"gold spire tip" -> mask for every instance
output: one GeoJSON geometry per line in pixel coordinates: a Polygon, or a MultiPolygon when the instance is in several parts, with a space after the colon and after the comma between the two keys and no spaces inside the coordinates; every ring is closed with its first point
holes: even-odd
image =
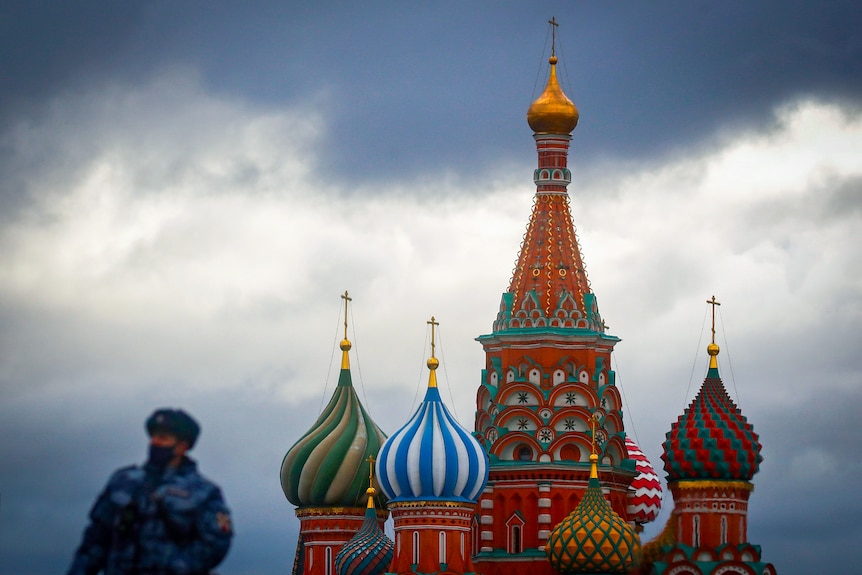
{"type": "Polygon", "coordinates": [[[551,27],[552,39],[552,50],[549,58],[550,70],[546,86],[543,92],[530,106],[527,113],[527,120],[534,133],[541,134],[571,134],[577,125],[579,118],[579,113],[576,106],[566,95],[558,83],[556,71],[557,58],[556,53],[556,35],[558,24],[555,17],[548,21],[551,27]]]}
{"type": "Polygon", "coordinates": [[[716,356],[719,354],[720,348],[715,342],[715,314],[716,306],[720,306],[722,304],[717,301],[714,295],[705,302],[712,306],[711,335],[711,342],[707,347],[707,351],[710,357],[709,368],[712,369],[718,369],[716,356]]]}
{"type": "Polygon", "coordinates": [[[435,339],[435,327],[440,325],[435,319],[433,315],[430,321],[425,322],[431,326],[431,355],[426,364],[430,371],[429,376],[429,388],[437,388],[436,372],[439,365],[439,361],[435,355],[436,340],[435,339]]]}
{"type": "Polygon", "coordinates": [[[596,427],[600,420],[600,417],[598,413],[594,413],[590,418],[591,440],[591,453],[589,459],[591,463],[590,478],[598,478],[597,467],[598,457],[596,449],[596,427]]]}
{"type": "Polygon", "coordinates": [[[368,495],[367,508],[374,508],[373,497],[377,492],[373,486],[373,476],[375,459],[374,455],[369,455],[366,460],[369,464],[369,486],[366,490],[366,494],[368,495]]]}
{"type": "Polygon", "coordinates": [[[349,360],[347,352],[351,349],[352,345],[347,336],[348,320],[348,302],[352,301],[352,299],[349,295],[347,290],[345,290],[344,294],[340,296],[344,301],[344,335],[342,340],[340,343],[340,348],[343,352],[341,369],[349,369],[349,360]]]}

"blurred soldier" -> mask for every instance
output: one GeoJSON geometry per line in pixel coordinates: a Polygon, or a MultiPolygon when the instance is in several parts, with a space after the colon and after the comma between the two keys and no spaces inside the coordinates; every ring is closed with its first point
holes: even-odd
{"type": "Polygon", "coordinates": [[[150,439],[148,459],[143,466],[128,466],[115,472],[90,511],[90,521],[67,575],[94,575],[102,571],[107,575],[204,575],[221,562],[227,553],[232,535],[231,518],[219,488],[199,473],[195,462],[186,455],[196,442],[200,429],[198,423],[182,410],[158,409],[145,423],[150,439]]]}

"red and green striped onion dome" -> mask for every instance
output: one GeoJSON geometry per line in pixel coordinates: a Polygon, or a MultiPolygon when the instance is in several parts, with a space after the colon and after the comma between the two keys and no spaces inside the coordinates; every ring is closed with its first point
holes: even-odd
{"type": "Polygon", "coordinates": [[[597,474],[596,463],[599,457],[593,453],[590,457],[591,463],[591,473],[587,489],[575,510],[553,529],[546,544],[546,553],[551,564],[561,575],[592,574],[627,574],[640,558],[640,541],[633,528],[614,512],[604,495],[597,474]]]}
{"type": "Polygon", "coordinates": [[[644,524],[655,520],[661,508],[663,494],[661,483],[650,461],[635,442],[630,438],[626,436],[625,443],[629,458],[635,461],[637,474],[629,488],[627,508],[627,515],[630,520],[638,524],[644,524]]]}
{"type": "Polygon", "coordinates": [[[374,488],[368,488],[368,501],[364,521],[358,532],[345,544],[335,557],[335,569],[337,575],[379,575],[387,571],[394,554],[394,543],[381,531],[373,502],[374,488]]]}
{"type": "Polygon", "coordinates": [[[283,460],[280,475],[282,488],[287,499],[297,507],[338,506],[358,506],[368,484],[368,456],[376,456],[386,436],[372,420],[360,402],[353,386],[347,353],[352,344],[345,339],[341,342],[342,364],[337,388],[325,409],[312,427],[287,453],[283,460]]]}
{"type": "Polygon", "coordinates": [[[727,393],[719,375],[716,358],[720,348],[712,342],[707,348],[710,358],[708,373],[698,394],[666,435],[662,457],[668,481],[705,479],[718,480],[750,480],[757,471],[762,460],[761,449],[757,434],[727,393]]]}

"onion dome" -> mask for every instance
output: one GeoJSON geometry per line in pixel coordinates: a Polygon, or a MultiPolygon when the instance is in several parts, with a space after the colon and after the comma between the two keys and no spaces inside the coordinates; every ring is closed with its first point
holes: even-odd
{"type": "Polygon", "coordinates": [[[577,507],[551,531],[546,546],[546,552],[553,567],[563,575],[611,573],[628,573],[638,560],[640,553],[639,537],[634,531],[612,508],[603,494],[597,473],[598,456],[594,453],[590,456],[591,472],[587,489],[577,507]]]}
{"type": "Polygon", "coordinates": [[[706,347],[710,357],[709,370],[698,394],[666,435],[662,457],[668,481],[706,479],[731,480],[750,480],[757,471],[762,460],[760,443],[752,427],[729,396],[720,378],[716,359],[720,348],[713,342],[706,347]]]}
{"type": "Polygon", "coordinates": [[[394,543],[381,531],[373,501],[375,490],[371,487],[367,489],[368,499],[364,522],[357,533],[345,544],[335,557],[335,567],[337,575],[379,575],[385,572],[391,563],[394,553],[394,543]]]}
{"type": "MultiPolygon", "coordinates": [[[[330,506],[357,506],[368,480],[364,466],[369,457],[376,456],[386,436],[372,420],[360,402],[352,384],[348,353],[352,346],[347,337],[346,308],[345,310],[345,336],[340,345],[342,352],[342,364],[337,387],[327,406],[311,428],[287,453],[282,462],[280,477],[283,491],[290,502],[299,507],[330,506]]],[[[345,291],[345,309],[349,299],[345,291]]]]}
{"type": "Polygon", "coordinates": [[[527,122],[535,133],[570,134],[578,124],[579,114],[576,106],[565,94],[558,84],[556,72],[557,57],[553,55],[549,58],[550,68],[549,78],[544,91],[531,105],[527,113],[527,122]]]}
{"type": "Polygon", "coordinates": [[[628,519],[639,524],[644,524],[655,520],[660,510],[663,495],[660,481],[649,460],[632,439],[626,436],[625,443],[629,458],[635,461],[637,474],[630,487],[627,509],[628,519]]]}
{"type": "Polygon", "coordinates": [[[428,387],[424,399],[409,421],[387,439],[380,451],[376,466],[376,474],[381,489],[392,502],[415,500],[430,501],[440,500],[475,503],[487,481],[489,464],[487,455],[474,437],[456,421],[442,401],[437,387],[436,372],[439,362],[434,355],[434,327],[436,323],[432,316],[432,354],[427,363],[430,372],[428,387]]]}

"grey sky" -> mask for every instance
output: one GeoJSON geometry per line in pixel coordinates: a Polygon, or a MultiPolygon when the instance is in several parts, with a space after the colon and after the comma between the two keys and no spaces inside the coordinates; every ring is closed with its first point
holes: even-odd
{"type": "Polygon", "coordinates": [[[721,371],[728,389],[761,436],[765,458],[752,499],[750,537],[783,574],[854,572],[848,551],[862,543],[854,486],[860,473],[851,427],[862,400],[858,352],[862,283],[860,184],[862,38],[856,4],[839,2],[683,3],[437,3],[406,9],[400,4],[317,3],[314,9],[281,2],[212,5],[204,2],[5,2],[0,9],[0,411],[0,572],[38,575],[63,571],[80,536],[89,505],[113,469],[144,458],[143,420],[156,406],[181,405],[201,420],[204,435],[195,451],[204,472],[221,484],[236,516],[237,538],[222,574],[284,574],[292,562],[298,524],[276,478],[282,456],[313,421],[335,382],[331,362],[340,334],[341,292],[351,290],[354,381],[368,410],[387,434],[404,424],[425,381],[426,321],[433,314],[441,323],[441,393],[462,423],[470,428],[483,357],[475,337],[489,330],[511,271],[530,211],[535,151],[524,113],[545,78],[547,19],[557,16],[563,85],[582,113],[572,144],[572,207],[593,289],[612,333],[622,338],[614,357],[625,404],[626,426],[660,473],[660,441],[703,380],[705,299],[714,294],[721,302],[721,371]]]}

